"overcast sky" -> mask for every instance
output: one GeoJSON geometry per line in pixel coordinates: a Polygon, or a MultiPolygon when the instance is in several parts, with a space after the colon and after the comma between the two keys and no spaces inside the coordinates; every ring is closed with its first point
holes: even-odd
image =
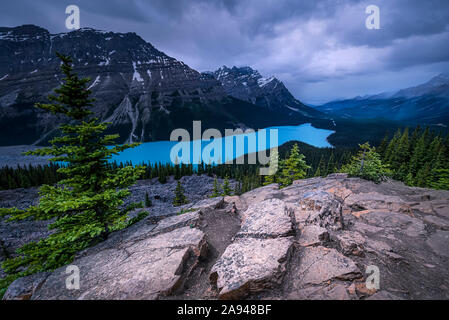
{"type": "Polygon", "coordinates": [[[16,26],[24,24],[34,24],[44,27],[52,33],[65,32],[66,5],[77,4],[81,12],[81,26],[117,32],[135,32],[158,49],[200,71],[214,70],[223,65],[250,66],[258,70],[265,76],[275,76],[285,83],[295,97],[306,103],[317,104],[335,99],[395,90],[424,82],[436,74],[449,71],[449,0],[443,0],[208,0],[110,0],[106,1],[46,0],[14,0],[0,3],[0,26],[16,26]],[[365,8],[372,3],[380,8],[380,30],[365,28],[365,8]]]}

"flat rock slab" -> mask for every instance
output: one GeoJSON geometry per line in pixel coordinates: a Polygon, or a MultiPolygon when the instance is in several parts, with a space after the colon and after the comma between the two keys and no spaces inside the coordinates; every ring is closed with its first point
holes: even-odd
{"type": "Polygon", "coordinates": [[[392,232],[399,232],[413,238],[426,234],[425,227],[424,223],[419,219],[415,218],[403,213],[392,212],[384,211],[370,210],[359,217],[372,225],[390,230],[392,232]]]}
{"type": "Polygon", "coordinates": [[[435,253],[441,256],[449,257],[449,231],[445,231],[437,230],[436,233],[435,233],[428,238],[427,243],[432,249],[435,253]]]}
{"type": "Polygon", "coordinates": [[[206,199],[201,200],[191,205],[184,206],[197,210],[203,210],[210,209],[212,210],[221,208],[224,204],[224,197],[220,196],[218,197],[217,197],[206,199]]]}
{"type": "Polygon", "coordinates": [[[308,246],[320,244],[325,241],[329,241],[329,234],[327,230],[327,229],[321,227],[316,225],[309,225],[302,228],[298,243],[302,246],[308,246]]]}
{"type": "Polygon", "coordinates": [[[444,219],[436,216],[434,216],[429,215],[424,217],[424,221],[436,227],[437,228],[444,230],[449,230],[449,221],[448,219],[444,219]]]}
{"type": "Polygon", "coordinates": [[[162,220],[158,222],[157,226],[152,230],[151,234],[159,234],[164,232],[168,232],[180,227],[187,226],[195,226],[200,219],[200,213],[197,209],[196,211],[189,212],[170,217],[162,220]]]}
{"type": "Polygon", "coordinates": [[[299,266],[297,269],[295,278],[297,282],[295,286],[297,288],[313,284],[321,284],[326,281],[334,279],[349,280],[362,276],[359,269],[352,260],[346,257],[334,249],[319,246],[317,247],[307,247],[303,249],[299,266]]]}
{"type": "Polygon", "coordinates": [[[293,233],[293,226],[284,201],[275,198],[273,199],[265,200],[254,204],[248,207],[248,208],[242,215],[242,225],[240,230],[236,236],[241,237],[271,238],[290,235],[293,233]]]}
{"type": "Polygon", "coordinates": [[[223,254],[215,264],[211,270],[210,279],[212,286],[216,284],[219,294],[219,299],[239,299],[243,298],[249,294],[264,290],[280,284],[285,273],[285,266],[290,254],[293,242],[292,236],[287,238],[267,239],[262,239],[246,238],[240,239],[228,246],[223,254]]]}
{"type": "Polygon", "coordinates": [[[155,299],[162,295],[168,294],[175,290],[181,285],[186,267],[186,262],[190,255],[200,255],[205,243],[205,234],[197,228],[183,227],[173,231],[132,243],[124,248],[113,248],[100,251],[92,255],[86,256],[74,261],[71,265],[76,265],[80,271],[80,290],[67,290],[65,284],[67,276],[65,267],[59,268],[48,277],[40,289],[33,295],[32,299],[147,299],[155,299]]]}

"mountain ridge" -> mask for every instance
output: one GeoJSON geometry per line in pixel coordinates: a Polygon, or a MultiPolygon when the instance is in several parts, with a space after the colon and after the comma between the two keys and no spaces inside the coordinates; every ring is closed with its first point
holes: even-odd
{"type": "Polygon", "coordinates": [[[55,129],[62,119],[37,110],[32,106],[37,102],[47,102],[47,97],[61,82],[60,63],[54,52],[70,55],[73,61],[74,69],[82,78],[89,77],[88,87],[96,101],[93,111],[103,121],[112,121],[110,132],[121,134],[121,142],[168,140],[171,131],[178,127],[191,128],[193,120],[203,120],[207,126],[221,130],[227,128],[259,128],[273,125],[296,124],[310,122],[310,117],[298,112],[293,115],[286,113],[278,113],[267,108],[263,109],[250,103],[228,95],[220,82],[211,75],[198,72],[182,62],[163,53],[134,33],[118,33],[85,28],[65,33],[52,34],[46,29],[32,25],[0,28],[0,145],[25,144],[44,144],[53,136],[59,134],[55,129]]]}
{"type": "Polygon", "coordinates": [[[379,118],[429,125],[445,126],[449,125],[449,75],[441,73],[422,84],[415,86],[398,90],[394,92],[387,92],[348,99],[332,101],[320,106],[315,107],[319,110],[331,116],[349,119],[372,119],[379,118]]]}
{"type": "Polygon", "coordinates": [[[318,115],[315,109],[307,106],[293,96],[281,81],[274,76],[264,77],[256,70],[248,66],[238,67],[234,66],[230,68],[225,65],[216,70],[206,73],[213,75],[217,80],[221,82],[226,93],[231,96],[273,111],[292,114],[292,111],[309,117],[313,117],[318,115]]]}

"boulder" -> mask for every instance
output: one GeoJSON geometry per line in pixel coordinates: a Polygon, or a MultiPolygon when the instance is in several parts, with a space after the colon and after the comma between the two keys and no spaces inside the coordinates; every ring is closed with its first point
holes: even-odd
{"type": "Polygon", "coordinates": [[[70,290],[66,288],[66,267],[62,267],[56,270],[47,278],[43,284],[30,298],[35,299],[109,299],[113,300],[120,299],[154,299],[169,294],[182,287],[184,278],[188,273],[190,267],[187,263],[190,256],[199,257],[205,249],[205,242],[204,233],[197,228],[184,227],[139,241],[132,241],[125,243],[120,246],[102,250],[75,260],[72,264],[78,267],[80,272],[80,290],[70,290]]]}
{"type": "Polygon", "coordinates": [[[293,242],[291,237],[286,238],[266,239],[242,238],[228,246],[223,254],[214,265],[211,271],[210,278],[212,285],[217,287],[220,299],[240,299],[246,297],[248,294],[262,291],[280,285],[286,270],[286,264],[289,257],[293,242]]]}
{"type": "Polygon", "coordinates": [[[271,238],[290,235],[293,233],[293,228],[290,216],[289,215],[285,203],[281,200],[275,198],[262,201],[249,206],[247,210],[242,215],[242,225],[240,230],[236,236],[241,237],[271,238]]]}
{"type": "Polygon", "coordinates": [[[305,227],[301,230],[301,234],[299,238],[298,243],[302,246],[308,246],[321,244],[324,242],[329,240],[329,234],[327,230],[327,229],[321,227],[316,225],[309,225],[305,227]]]}
{"type": "Polygon", "coordinates": [[[336,238],[341,248],[342,253],[346,255],[363,255],[364,249],[365,238],[358,232],[354,231],[344,231],[341,233],[336,235],[336,238]]]}
{"type": "Polygon", "coordinates": [[[42,272],[31,275],[27,277],[20,278],[16,280],[9,286],[2,299],[5,300],[29,300],[32,296],[43,284],[51,273],[49,272],[42,272]]]}

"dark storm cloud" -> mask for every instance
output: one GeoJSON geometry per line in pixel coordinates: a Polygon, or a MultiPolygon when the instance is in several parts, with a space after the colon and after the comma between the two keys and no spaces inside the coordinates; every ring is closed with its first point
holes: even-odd
{"type": "Polygon", "coordinates": [[[164,52],[181,60],[201,71],[214,69],[222,65],[252,65],[264,74],[277,76],[284,81],[294,94],[306,100],[315,101],[330,99],[342,95],[372,93],[376,90],[389,90],[424,80],[434,72],[449,70],[449,0],[323,0],[319,1],[279,0],[163,0],[56,1],[44,0],[38,1],[18,0],[1,4],[1,25],[12,26],[28,23],[40,25],[54,33],[64,32],[65,6],[76,3],[80,8],[82,26],[121,32],[135,32],[164,52]],[[372,4],[379,6],[381,30],[369,30],[365,28],[365,8],[372,4]]]}

